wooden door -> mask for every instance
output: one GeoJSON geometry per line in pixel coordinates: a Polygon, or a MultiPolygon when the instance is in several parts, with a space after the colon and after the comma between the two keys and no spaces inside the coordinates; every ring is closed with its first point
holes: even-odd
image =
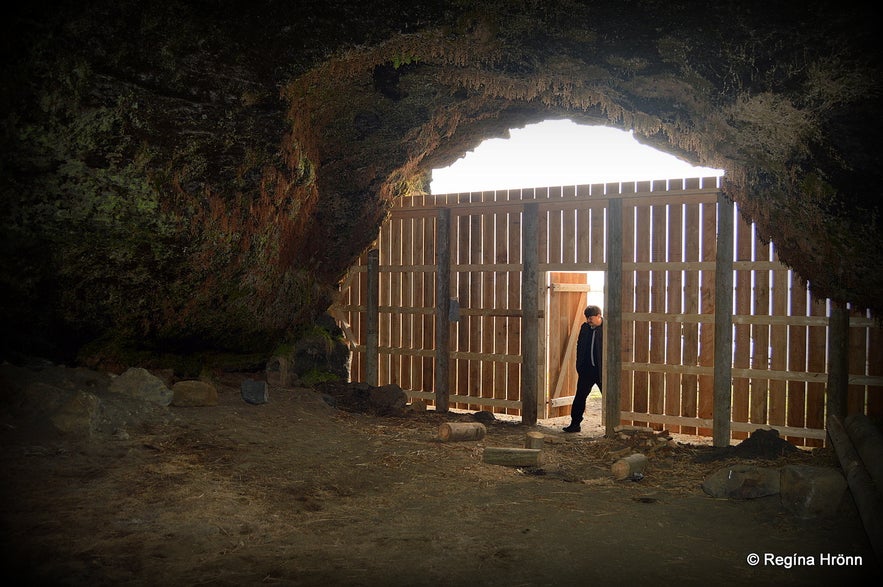
{"type": "Polygon", "coordinates": [[[550,272],[550,280],[547,325],[547,375],[546,379],[548,383],[546,409],[547,417],[569,416],[572,401],[576,391],[575,351],[577,339],[581,325],[585,322],[584,311],[587,304],[587,293],[590,288],[587,274],[583,272],[550,272]]]}

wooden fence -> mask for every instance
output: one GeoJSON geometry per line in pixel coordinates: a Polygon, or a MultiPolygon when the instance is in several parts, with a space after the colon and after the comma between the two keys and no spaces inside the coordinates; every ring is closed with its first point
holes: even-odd
{"type": "MultiPolygon", "coordinates": [[[[397,205],[376,241],[377,267],[372,277],[367,253],[342,284],[340,300],[334,309],[353,347],[352,379],[376,384],[397,383],[413,397],[437,402],[440,380],[451,407],[523,415],[526,390],[538,390],[528,407],[543,417],[567,414],[574,383],[571,370],[574,339],[590,289],[580,274],[608,271],[611,201],[621,210],[621,285],[617,287],[621,306],[620,387],[620,421],[688,434],[711,435],[713,426],[716,322],[731,330],[729,354],[728,366],[731,384],[731,438],[739,439],[760,426],[774,427],[796,444],[819,445],[824,441],[830,302],[814,299],[794,273],[778,261],[774,244],[762,242],[733,205],[721,202],[717,177],[672,181],[584,185],[414,197],[397,205]],[[715,306],[730,297],[715,295],[720,267],[732,274],[732,307],[716,313],[715,306]],[[718,251],[723,218],[733,227],[732,261],[722,266],[718,251]],[[440,315],[447,324],[437,332],[440,315]]],[[[854,310],[849,319],[849,411],[883,416],[883,331],[867,313],[854,310]]]]}

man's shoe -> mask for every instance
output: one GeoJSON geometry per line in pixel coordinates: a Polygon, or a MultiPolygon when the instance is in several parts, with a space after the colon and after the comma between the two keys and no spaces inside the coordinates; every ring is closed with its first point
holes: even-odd
{"type": "Polygon", "coordinates": [[[576,433],[580,432],[581,428],[577,425],[572,424],[562,429],[564,433],[576,433]]]}

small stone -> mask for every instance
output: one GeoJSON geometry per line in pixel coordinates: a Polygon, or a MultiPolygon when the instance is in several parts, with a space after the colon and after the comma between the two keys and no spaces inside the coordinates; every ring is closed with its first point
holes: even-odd
{"type": "Polygon", "coordinates": [[[256,405],[263,404],[268,402],[268,386],[266,381],[257,381],[253,379],[246,379],[241,384],[241,396],[245,402],[256,405]]]}

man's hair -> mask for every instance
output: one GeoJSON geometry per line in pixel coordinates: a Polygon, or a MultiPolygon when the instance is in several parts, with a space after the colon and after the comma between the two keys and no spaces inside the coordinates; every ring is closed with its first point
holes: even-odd
{"type": "Polygon", "coordinates": [[[590,305],[585,308],[584,313],[586,318],[587,318],[601,314],[601,310],[598,306],[590,305]]]}

